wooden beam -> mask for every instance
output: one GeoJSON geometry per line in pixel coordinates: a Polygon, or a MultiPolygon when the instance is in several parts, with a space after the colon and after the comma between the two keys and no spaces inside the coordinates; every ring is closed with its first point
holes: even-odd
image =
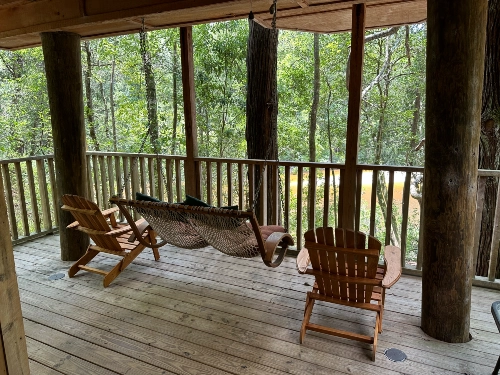
{"type": "Polygon", "coordinates": [[[422,309],[421,326],[424,332],[434,338],[448,342],[461,343],[469,341],[471,302],[471,289],[474,272],[473,265],[474,221],[476,209],[476,196],[481,107],[484,65],[488,0],[464,0],[451,4],[446,0],[435,0],[428,3],[426,102],[424,205],[424,225],[422,279],[422,309]]]}
{"type": "Polygon", "coordinates": [[[365,31],[365,14],[366,8],[365,4],[355,4],[352,8],[352,22],[351,53],[349,83],[348,116],[347,123],[346,150],[343,198],[343,214],[342,224],[345,229],[354,229],[356,189],[357,166],[359,143],[359,127],[361,103],[362,78],[363,68],[364,43],[365,31]]]}
{"type": "Polygon", "coordinates": [[[80,39],[79,35],[65,32],[54,32],[41,34],[44,58],[52,126],[52,131],[54,146],[54,157],[56,176],[57,203],[59,212],[59,219],[61,254],[61,260],[77,260],[83,255],[89,243],[88,236],[78,231],[65,229],[74,220],[70,212],[61,210],[63,194],[72,194],[87,197],[87,189],[86,139],[85,135],[82,75],[81,66],[80,39]]]}
{"type": "Polygon", "coordinates": [[[199,171],[194,160],[198,155],[197,131],[196,120],[196,113],[194,73],[192,27],[181,27],[180,30],[181,64],[182,70],[183,95],[185,122],[186,148],[187,158],[184,165],[185,185],[186,194],[201,198],[201,189],[199,171]]]}
{"type": "Polygon", "coordinates": [[[24,329],[16,274],[7,211],[3,182],[0,174],[0,302],[0,374],[11,375],[29,375],[30,373],[24,329]]]}

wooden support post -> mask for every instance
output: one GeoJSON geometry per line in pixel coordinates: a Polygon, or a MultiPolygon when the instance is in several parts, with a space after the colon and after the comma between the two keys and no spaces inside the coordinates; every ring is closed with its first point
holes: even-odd
{"type": "Polygon", "coordinates": [[[424,225],[422,279],[422,309],[421,326],[424,332],[437,339],[448,342],[459,343],[470,341],[471,286],[474,273],[473,264],[473,251],[476,203],[477,174],[486,31],[488,0],[464,0],[451,4],[446,0],[428,1],[426,108],[424,194],[424,225]]]}
{"type": "Polygon", "coordinates": [[[82,81],[80,36],[74,33],[62,32],[41,33],[52,126],[57,194],[57,205],[59,221],[61,250],[61,259],[74,261],[80,258],[85,251],[89,243],[88,235],[78,231],[65,229],[67,225],[74,221],[70,212],[61,210],[63,194],[87,195],[87,182],[86,145],[83,104],[83,88],[82,81]]]}
{"type": "Polygon", "coordinates": [[[0,174],[0,374],[13,375],[29,375],[30,373],[26,343],[16,274],[7,211],[3,182],[0,174]]]}
{"type": "Polygon", "coordinates": [[[366,4],[353,4],[352,13],[351,59],[350,60],[348,114],[347,125],[346,148],[345,169],[343,182],[344,186],[342,200],[343,198],[342,226],[347,229],[354,229],[356,188],[358,152],[359,144],[359,127],[361,103],[362,76],[363,70],[364,41],[365,35],[365,20],[366,4]]]}
{"type": "Polygon", "coordinates": [[[196,116],[195,96],[194,75],[193,48],[192,27],[180,27],[181,64],[182,68],[183,96],[185,120],[186,148],[187,158],[184,165],[185,187],[186,194],[201,198],[201,183],[200,178],[196,164],[195,159],[198,155],[196,116]]]}

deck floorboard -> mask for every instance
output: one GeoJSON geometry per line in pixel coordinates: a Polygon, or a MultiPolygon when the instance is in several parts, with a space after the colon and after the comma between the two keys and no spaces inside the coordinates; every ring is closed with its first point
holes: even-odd
{"type": "MultiPolygon", "coordinates": [[[[225,256],[212,249],[186,250],[168,246],[160,249],[161,261],[155,262],[152,253],[146,249],[108,288],[103,288],[101,276],[83,272],[75,277],[49,281],[49,275],[66,271],[72,263],[60,261],[59,236],[51,235],[13,247],[15,258],[32,374],[253,374],[453,374],[490,375],[500,352],[500,337],[490,312],[491,302],[500,299],[500,292],[473,287],[471,315],[471,341],[464,344],[447,344],[431,338],[420,330],[421,279],[405,275],[387,294],[383,331],[379,338],[376,362],[370,360],[371,347],[366,344],[308,331],[304,344],[298,344],[306,290],[310,290],[311,277],[297,274],[294,258],[286,258],[283,264],[275,269],[266,268],[259,259],[241,259],[225,256]],[[383,354],[386,348],[399,348],[409,356],[405,362],[390,362],[383,354]]],[[[374,318],[369,312],[318,303],[312,318],[314,322],[371,335],[374,318]]],[[[103,254],[91,266],[106,269],[116,263],[115,257],[103,254]]]]}

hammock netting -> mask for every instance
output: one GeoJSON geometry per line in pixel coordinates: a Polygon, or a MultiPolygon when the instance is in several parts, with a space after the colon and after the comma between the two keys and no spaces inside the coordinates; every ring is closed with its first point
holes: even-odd
{"type": "Polygon", "coordinates": [[[261,254],[260,253],[256,237],[247,217],[238,217],[238,211],[234,211],[216,208],[194,207],[189,206],[189,212],[182,210],[185,206],[171,204],[145,203],[131,205],[130,200],[127,205],[129,209],[133,210],[142,216],[158,234],[162,239],[175,246],[183,248],[194,249],[205,247],[209,245],[227,255],[238,257],[250,258],[261,254]],[[234,216],[226,216],[227,212],[234,213],[234,216]]]}

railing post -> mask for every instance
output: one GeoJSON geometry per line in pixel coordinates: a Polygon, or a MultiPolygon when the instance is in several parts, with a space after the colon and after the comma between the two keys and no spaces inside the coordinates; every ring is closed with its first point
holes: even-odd
{"type": "Polygon", "coordinates": [[[356,184],[359,140],[359,125],[361,102],[361,94],[364,48],[365,20],[366,4],[353,4],[352,13],[351,59],[350,57],[349,82],[348,116],[347,125],[346,148],[343,198],[342,226],[347,229],[354,229],[356,184]]]}
{"type": "Polygon", "coordinates": [[[192,31],[192,27],[180,27],[181,64],[182,68],[183,98],[184,102],[185,125],[186,145],[186,153],[187,158],[184,165],[185,185],[186,194],[201,198],[201,191],[199,171],[195,160],[198,156],[197,131],[196,120],[195,94],[194,77],[193,46],[192,31]]]}

